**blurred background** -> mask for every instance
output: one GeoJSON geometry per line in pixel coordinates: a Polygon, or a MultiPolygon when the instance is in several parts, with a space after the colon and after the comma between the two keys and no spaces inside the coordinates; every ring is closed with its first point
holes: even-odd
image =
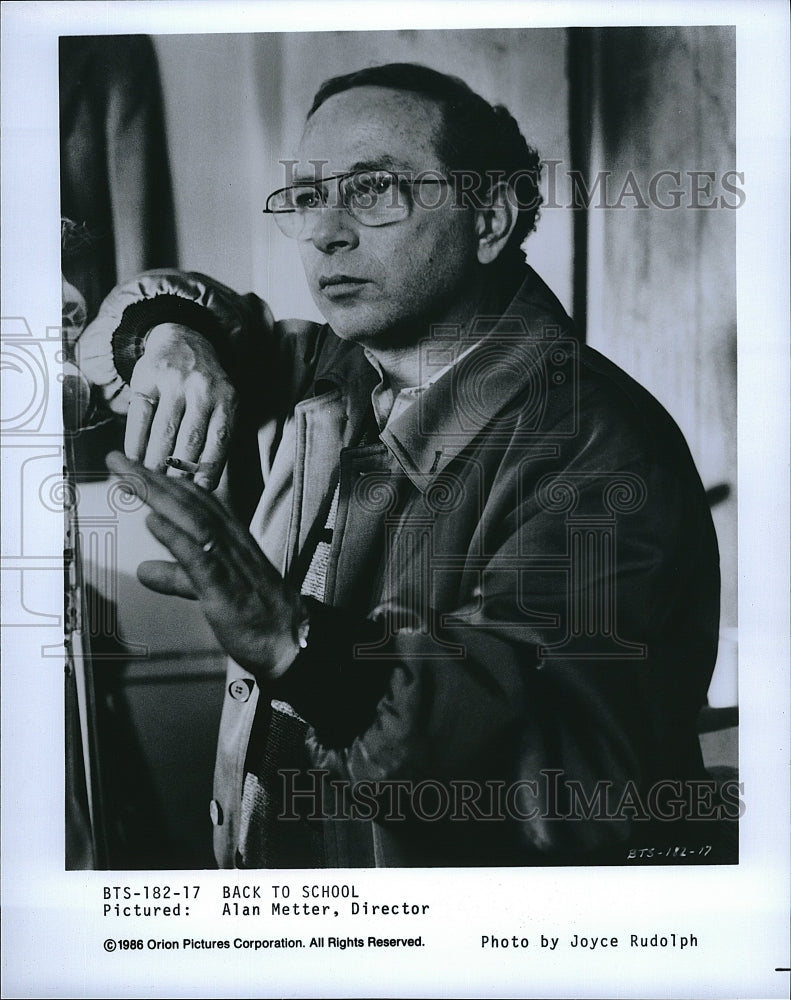
{"type": "MultiPolygon", "coordinates": [[[[267,193],[286,182],[280,160],[291,158],[314,93],[325,78],[382,61],[417,61],[460,76],[490,101],[505,103],[545,162],[545,208],[526,246],[528,261],[550,285],[577,323],[581,336],[647,386],[674,416],[686,436],[710,499],[720,544],[723,585],[720,656],[700,729],[705,758],[710,767],[736,766],[737,509],[736,504],[736,311],[735,234],[740,180],[727,172],[737,170],[735,136],[735,34],[728,27],[474,30],[61,38],[61,145],[62,213],[83,230],[64,258],[64,273],[85,299],[89,319],[113,284],[146,268],[173,265],[206,273],[241,292],[254,291],[267,300],[276,317],[320,318],[305,285],[297,250],[261,212],[267,193]]],[[[75,457],[93,695],[81,694],[83,747],[93,808],[105,818],[98,841],[80,843],[82,794],[75,788],[67,867],[190,868],[213,867],[209,813],[215,735],[223,696],[224,663],[195,606],[150,595],[134,578],[137,562],[160,554],[143,526],[143,512],[119,506],[102,472],[101,454],[119,439],[113,422],[75,438],[75,457]],[[86,712],[96,733],[86,736],[86,712]]]]}

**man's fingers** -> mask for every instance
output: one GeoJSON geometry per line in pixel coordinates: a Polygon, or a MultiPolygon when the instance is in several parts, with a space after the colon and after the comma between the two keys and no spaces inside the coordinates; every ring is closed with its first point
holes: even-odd
{"type": "Polygon", "coordinates": [[[145,455],[155,411],[157,407],[157,399],[141,392],[133,391],[127,417],[124,445],[126,455],[131,459],[138,461],[142,461],[145,455]]]}
{"type": "MultiPolygon", "coordinates": [[[[146,525],[157,540],[161,542],[181,565],[199,599],[214,599],[238,607],[252,593],[267,582],[276,588],[281,582],[278,574],[265,560],[249,533],[243,528],[226,519],[225,525],[216,522],[214,529],[198,534],[190,527],[184,529],[170,518],[154,510],[146,517],[146,525]]],[[[192,492],[209,496],[203,490],[195,488],[192,492]]]]}
{"type": "Polygon", "coordinates": [[[159,593],[174,596],[195,600],[197,596],[194,588],[188,576],[179,564],[160,560],[150,560],[140,563],[137,570],[137,576],[141,583],[148,588],[159,593]]]}
{"type": "Polygon", "coordinates": [[[167,548],[177,564],[166,561],[149,561],[140,565],[137,575],[143,584],[160,593],[198,599],[207,620],[224,649],[240,663],[273,676],[287,668],[295,654],[292,624],[300,597],[289,589],[258,547],[251,535],[209,492],[191,482],[172,479],[134,463],[119,452],[111,452],[106,459],[109,470],[119,475],[132,493],[142,498],[151,510],[145,521],[152,535],[167,548]]]}
{"type": "Polygon", "coordinates": [[[164,471],[166,467],[166,460],[169,455],[173,454],[175,441],[184,416],[185,404],[183,397],[178,396],[174,397],[162,396],[159,401],[152,421],[148,443],[143,461],[146,468],[156,471],[164,471]]]}
{"type": "Polygon", "coordinates": [[[206,431],[205,440],[198,471],[195,473],[194,480],[197,485],[209,490],[216,489],[225,464],[235,416],[236,406],[231,399],[228,403],[218,405],[212,414],[206,431]]]}
{"type": "Polygon", "coordinates": [[[191,533],[175,523],[169,518],[153,511],[146,516],[146,525],[156,539],[162,543],[173,555],[192,582],[197,582],[193,569],[193,564],[197,564],[205,554],[201,542],[191,533]]]}
{"type": "Polygon", "coordinates": [[[152,509],[181,530],[188,533],[195,541],[205,540],[227,515],[215,500],[207,493],[188,482],[172,480],[131,461],[119,452],[110,452],[106,459],[106,464],[111,471],[121,476],[131,492],[138,496],[152,509]]]}
{"type": "MultiPolygon", "coordinates": [[[[200,456],[204,446],[210,414],[206,408],[188,404],[178,430],[172,453],[177,460],[188,465],[194,465],[197,471],[200,456]]],[[[184,473],[178,471],[179,466],[175,463],[169,463],[168,475],[182,477],[184,473]]]]}
{"type": "Polygon", "coordinates": [[[178,562],[198,599],[205,601],[218,599],[228,607],[239,607],[251,589],[251,582],[240,574],[227,547],[212,540],[202,544],[190,534],[155,512],[151,512],[146,519],[146,525],[157,540],[165,546],[178,562]]]}
{"type": "Polygon", "coordinates": [[[152,512],[147,519],[148,526],[157,539],[164,544],[183,567],[198,589],[217,586],[232,579],[247,593],[269,574],[274,582],[280,578],[266,561],[248,530],[231,516],[210,493],[188,481],[171,479],[132,462],[119,452],[111,452],[106,460],[109,469],[122,477],[132,492],[143,499],[152,512]]]}
{"type": "Polygon", "coordinates": [[[183,475],[178,470],[192,465],[195,483],[205,489],[214,490],[218,485],[226,460],[235,415],[236,405],[232,390],[228,389],[218,400],[211,410],[205,397],[196,393],[188,395],[186,410],[178,432],[173,454],[176,461],[168,463],[173,470],[168,473],[174,476],[183,475]]]}
{"type": "MultiPolygon", "coordinates": [[[[157,325],[148,332],[144,353],[135,366],[130,383],[131,397],[125,441],[125,453],[154,471],[166,471],[166,459],[171,455],[190,463],[201,463],[197,481],[202,487],[216,488],[224,465],[235,406],[235,393],[209,341],[183,325],[163,323],[157,325]],[[203,456],[205,446],[209,453],[203,456]]],[[[181,475],[171,469],[170,476],[181,475]]]]}

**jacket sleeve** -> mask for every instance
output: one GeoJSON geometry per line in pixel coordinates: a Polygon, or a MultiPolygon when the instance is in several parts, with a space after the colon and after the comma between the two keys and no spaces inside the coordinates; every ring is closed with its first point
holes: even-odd
{"type": "Polygon", "coordinates": [[[129,384],[134,366],[144,352],[145,335],[156,325],[167,322],[182,324],[209,340],[242,399],[253,410],[264,402],[284,404],[296,397],[308,373],[321,328],[316,324],[296,321],[276,323],[269,307],[254,294],[241,295],[202,274],[166,269],[149,271],[115,288],[104,301],[95,320],[84,330],[76,346],[77,364],[108,407],[117,414],[126,414],[130,399],[129,384]]]}

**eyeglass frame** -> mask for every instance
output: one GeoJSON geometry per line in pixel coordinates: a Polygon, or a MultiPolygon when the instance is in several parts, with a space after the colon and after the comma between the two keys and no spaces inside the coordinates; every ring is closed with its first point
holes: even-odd
{"type": "MultiPolygon", "coordinates": [[[[344,210],[352,219],[369,228],[380,228],[402,222],[411,215],[414,199],[410,199],[406,204],[407,211],[401,218],[379,223],[367,222],[355,215],[351,208],[340,200],[341,184],[347,178],[362,174],[386,174],[396,180],[395,190],[400,189],[400,183],[404,181],[412,187],[426,183],[450,185],[454,182],[444,177],[412,177],[411,173],[385,168],[358,167],[360,168],[337,174],[331,174],[314,181],[308,180],[302,181],[276,189],[268,195],[262,213],[275,216],[301,214],[306,218],[309,212],[316,212],[331,207],[344,210]],[[317,189],[330,182],[335,184],[339,197],[339,205],[331,206],[326,202],[315,209],[306,209],[301,212],[297,208],[277,211],[267,207],[275,196],[296,188],[313,188],[317,189]]],[[[291,237],[281,228],[285,236],[299,240],[300,236],[291,237]]]]}

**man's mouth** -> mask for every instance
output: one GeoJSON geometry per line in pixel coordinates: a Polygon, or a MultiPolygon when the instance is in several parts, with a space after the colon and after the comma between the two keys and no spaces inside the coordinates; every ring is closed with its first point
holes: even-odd
{"type": "Polygon", "coordinates": [[[368,283],[366,279],[341,274],[332,276],[319,276],[319,286],[320,290],[331,289],[339,289],[355,287],[368,283]]]}

